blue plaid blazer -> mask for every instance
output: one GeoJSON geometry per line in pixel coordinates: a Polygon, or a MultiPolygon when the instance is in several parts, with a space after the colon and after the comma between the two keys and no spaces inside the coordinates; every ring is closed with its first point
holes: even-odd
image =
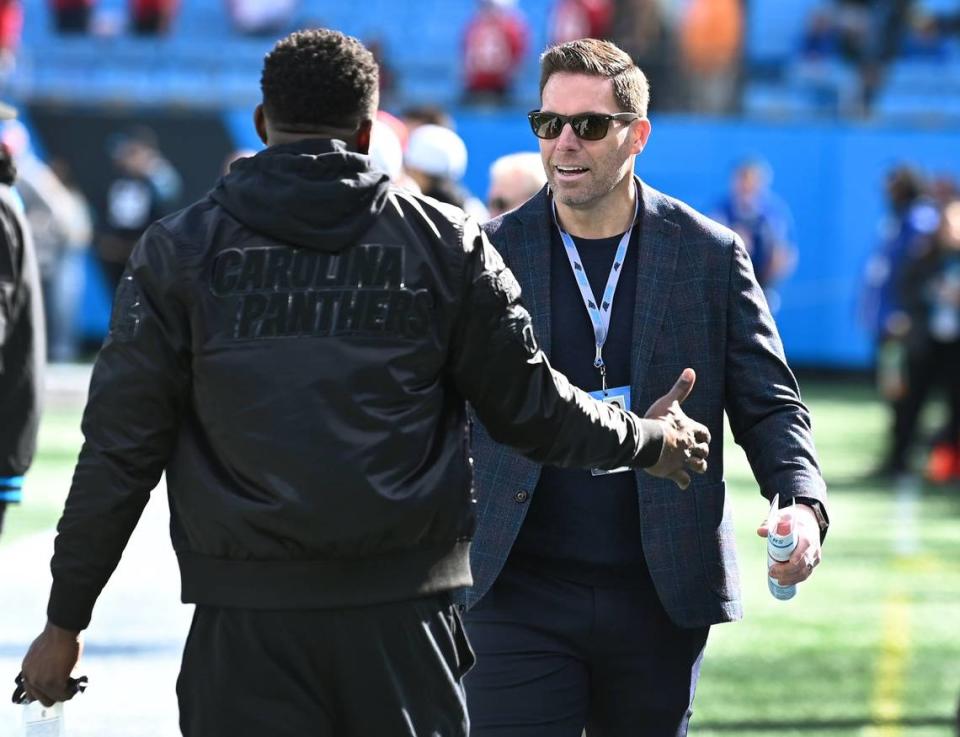
{"type": "MultiPolygon", "coordinates": [[[[697,627],[742,617],[739,578],[730,505],[725,492],[722,447],[725,411],[737,443],[743,447],[764,497],[805,496],[827,502],[812,438],[809,414],[800,399],[797,383],[786,363],[781,341],[743,245],[735,234],[683,204],[636,180],[641,196],[641,229],[631,371],[632,409],[642,415],[652,402],[669,390],[684,367],[691,366],[697,371],[697,383],[683,407],[687,414],[708,426],[713,437],[708,471],[683,492],[672,483],[636,471],[643,551],[655,586],[668,615],[680,626],[697,627]]],[[[478,523],[470,556],[475,584],[462,595],[468,608],[484,597],[500,573],[522,525],[540,475],[541,466],[494,442],[478,422],[472,431],[478,523]]],[[[564,329],[550,321],[550,201],[546,187],[523,206],[486,224],[483,228],[518,280],[541,347],[549,354],[552,332],[564,329]]]]}

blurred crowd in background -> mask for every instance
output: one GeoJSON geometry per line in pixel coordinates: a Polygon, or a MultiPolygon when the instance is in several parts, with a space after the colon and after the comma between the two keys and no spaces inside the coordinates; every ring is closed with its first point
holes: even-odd
{"type": "MultiPolygon", "coordinates": [[[[25,75],[37,74],[32,84],[45,82],[37,68],[50,63],[69,64],[76,59],[58,41],[83,38],[183,41],[191,60],[204,53],[200,25],[209,38],[271,40],[295,28],[316,25],[334,26],[363,39],[381,61],[383,94],[387,100],[493,105],[533,102],[534,85],[524,80],[544,45],[586,36],[608,38],[631,53],[652,80],[652,110],[729,114],[741,112],[788,115],[799,112],[863,118],[875,111],[940,113],[960,110],[960,79],[931,79],[930,70],[956,71],[960,64],[960,5],[954,0],[571,0],[462,0],[455,2],[392,3],[374,0],[356,13],[348,4],[317,0],[57,0],[0,0],[0,66],[8,76],[22,45],[24,29],[36,55],[28,60],[25,75]],[[44,17],[31,23],[31,14],[44,17]]],[[[238,63],[239,58],[216,61],[218,67],[238,63]]],[[[251,53],[248,62],[258,65],[260,53],[251,53]]],[[[92,74],[89,81],[96,88],[100,75],[92,74]]],[[[212,99],[225,91],[208,91],[212,99]]]]}
{"type": "MultiPolygon", "coordinates": [[[[519,206],[546,183],[533,138],[529,149],[496,159],[484,190],[470,192],[463,182],[472,142],[457,134],[456,115],[462,109],[512,109],[518,116],[537,103],[535,61],[544,44],[586,36],[609,38],[632,54],[652,82],[652,112],[750,116],[790,111],[797,118],[800,99],[804,114],[863,119],[882,114],[892,90],[905,90],[914,101],[933,75],[939,86],[927,112],[940,115],[960,93],[960,15],[960,2],[953,0],[766,0],[464,0],[458,3],[387,3],[372,2],[361,25],[342,29],[362,36],[381,60],[383,107],[373,138],[372,158],[397,184],[459,206],[483,220],[519,206]],[[438,38],[429,31],[431,14],[460,20],[444,32],[459,56],[423,66],[438,38]],[[764,50],[771,36],[786,39],[775,64],[764,50]],[[415,37],[421,22],[424,41],[418,55],[397,39],[415,37]],[[398,36],[404,17],[414,26],[398,36]]],[[[950,176],[929,177],[919,168],[896,166],[883,181],[862,181],[863,188],[884,189],[889,213],[877,228],[876,249],[861,277],[860,322],[873,341],[878,388],[892,410],[889,451],[877,473],[893,477],[917,465],[911,454],[928,444],[917,436],[922,410],[931,400],[942,401],[944,421],[925,462],[926,474],[937,483],[960,480],[960,196],[950,176]]],[[[46,155],[25,124],[8,120],[0,131],[0,141],[13,155],[19,172],[17,188],[32,226],[40,260],[48,326],[49,356],[55,362],[90,358],[100,336],[79,327],[91,287],[111,295],[133,245],[150,222],[188,203],[185,191],[211,187],[221,171],[210,169],[199,183],[176,169],[158,133],[146,125],[123,126],[99,143],[111,168],[104,187],[85,191],[64,157],[46,155]]],[[[187,37],[198,8],[225,20],[224,32],[238,39],[261,39],[265,46],[294,27],[336,23],[339,4],[314,0],[35,0],[0,0],[0,93],[19,102],[50,101],[38,57],[98,48],[106,38],[149,44],[187,37]]],[[[775,192],[773,167],[760,155],[737,161],[727,180],[714,181],[715,199],[707,212],[742,236],[775,315],[782,305],[779,284],[788,279],[804,256],[789,202],[775,192]]],[[[246,73],[241,86],[256,99],[257,77],[246,73]]],[[[216,105],[223,89],[210,83],[203,93],[216,105]]],[[[229,155],[224,165],[256,152],[242,148],[229,155]]],[[[97,97],[91,66],[91,86],[77,93],[97,97]]],[[[114,62],[114,78],[123,79],[124,63],[114,62]]]]}

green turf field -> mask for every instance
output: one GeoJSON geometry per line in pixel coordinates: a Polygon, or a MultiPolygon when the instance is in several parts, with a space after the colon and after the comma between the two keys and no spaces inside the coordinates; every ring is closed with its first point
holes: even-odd
{"type": "MultiPolygon", "coordinates": [[[[831,493],[832,529],[825,548],[823,565],[790,603],[772,600],[765,587],[765,545],[754,533],[766,510],[739,449],[731,445],[727,449],[727,475],[736,513],[746,613],[744,622],[713,628],[699,688],[691,735],[706,737],[762,735],[848,737],[955,737],[951,726],[960,696],[960,489],[919,488],[915,497],[860,480],[878,458],[886,416],[868,388],[806,384],[805,397],[813,411],[817,441],[831,493]]],[[[27,503],[10,511],[3,546],[32,531],[52,527],[60,510],[80,441],[78,411],[56,410],[46,414],[41,436],[41,452],[25,488],[27,503]]]]}
{"type": "Polygon", "coordinates": [[[715,627],[712,631],[697,696],[691,734],[703,737],[726,735],[828,735],[832,737],[953,737],[952,723],[960,696],[960,488],[919,487],[914,501],[891,485],[882,486],[863,481],[863,476],[877,462],[887,416],[868,388],[810,385],[803,393],[813,413],[815,435],[831,496],[832,528],[825,545],[823,563],[791,602],[775,601],[766,590],[764,546],[754,531],[766,510],[740,449],[728,447],[726,473],[734,498],[746,613],[743,622],[715,627]]]}

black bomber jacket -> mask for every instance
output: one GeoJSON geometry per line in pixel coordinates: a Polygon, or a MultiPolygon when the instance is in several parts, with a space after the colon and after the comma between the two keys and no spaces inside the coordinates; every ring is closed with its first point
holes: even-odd
{"type": "Polygon", "coordinates": [[[517,283],[478,227],[459,210],[391,187],[385,176],[370,169],[369,158],[350,152],[338,141],[316,139],[276,146],[238,162],[205,199],[152,225],[135,248],[115,299],[109,335],[96,362],[83,423],[85,440],[56,540],[48,618],[67,630],[86,628],[96,598],[112,572],[152,490],[166,470],[173,544],[179,559],[184,602],[251,608],[313,608],[354,606],[414,597],[470,585],[468,547],[474,524],[466,403],[470,402],[492,435],[541,463],[584,466],[651,465],[663,445],[659,425],[596,402],[553,371],[536,343],[517,283]]]}

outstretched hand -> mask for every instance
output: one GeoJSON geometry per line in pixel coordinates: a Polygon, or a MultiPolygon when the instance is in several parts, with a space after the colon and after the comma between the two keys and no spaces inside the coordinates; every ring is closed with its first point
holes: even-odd
{"type": "Polygon", "coordinates": [[[686,489],[690,483],[689,471],[702,474],[706,471],[709,452],[710,434],[706,427],[690,418],[683,411],[679,405],[690,395],[696,380],[696,374],[692,368],[686,368],[669,391],[649,407],[644,417],[661,421],[664,431],[664,441],[660,456],[656,464],[645,469],[651,475],[672,480],[682,489],[686,489]]]}

